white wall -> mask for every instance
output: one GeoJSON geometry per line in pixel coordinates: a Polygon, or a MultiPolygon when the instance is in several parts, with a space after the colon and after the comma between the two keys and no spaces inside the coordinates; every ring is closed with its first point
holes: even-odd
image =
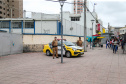
{"type": "MultiPolygon", "coordinates": [[[[58,37],[56,38],[61,39],[61,36],[59,35],[23,35],[23,44],[27,44],[31,45],[34,44],[47,44],[53,41],[55,36],[56,37],[58,37]]],[[[72,42],[76,42],[79,38],[80,37],[68,36],[63,36],[63,39],[67,39],[65,40],[72,42]]],[[[81,38],[83,42],[84,40],[83,36],[82,38],[81,38]]]]}
{"type": "MultiPolygon", "coordinates": [[[[63,24],[65,25],[62,25],[66,27],[65,28],[69,30],[72,22],[72,25],[74,25],[74,26],[71,27],[74,27],[74,31],[73,29],[72,34],[73,36],[77,31],[77,35],[83,35],[84,31],[84,13],[78,14],[74,15],[76,14],[70,14],[70,12],[63,12],[63,19],[64,17],[63,24]],[[76,16],[80,17],[80,21],[71,21],[71,17],[73,17],[76,16]],[[80,25],[81,26],[79,30],[75,28],[77,27],[75,25],[80,25]]],[[[89,29],[92,28],[92,24],[91,20],[93,19],[94,20],[93,16],[88,12],[87,13],[86,17],[87,15],[87,25],[86,23],[87,27],[87,36],[91,36],[92,34],[92,30],[89,29]]],[[[94,22],[93,27],[93,34],[96,34],[96,30],[95,32],[96,26],[95,27],[96,23],[97,22],[94,22]]],[[[97,14],[94,12],[91,13],[96,17],[97,17],[97,14]]],[[[69,32],[71,32],[70,30],[69,32]]]]}
{"type": "Polygon", "coordinates": [[[23,44],[22,35],[18,34],[2,33],[0,33],[0,39],[1,37],[0,46],[0,56],[13,54],[22,53],[23,51],[23,44]]]}
{"type": "Polygon", "coordinates": [[[22,34],[22,29],[11,29],[12,33],[22,34]]]}
{"type": "Polygon", "coordinates": [[[46,20],[51,19],[55,19],[59,20],[60,18],[60,14],[50,14],[38,13],[32,13],[32,18],[35,19],[40,19],[44,20],[42,19],[46,20]]]}
{"type": "Polygon", "coordinates": [[[119,33],[121,34],[125,34],[126,32],[126,28],[121,28],[119,33]]]}
{"type": "Polygon", "coordinates": [[[36,29],[35,33],[46,33],[53,34],[57,34],[57,21],[42,21],[42,24],[41,21],[36,21],[35,24],[35,31],[36,29]],[[41,27],[41,25],[42,25],[42,26],[41,27]]]}
{"type": "Polygon", "coordinates": [[[83,36],[83,35],[84,29],[83,31],[84,27],[83,26],[78,24],[74,22],[73,22],[63,19],[63,33],[67,35],[72,35],[83,36]],[[70,29],[73,28],[73,30],[70,29]]]}

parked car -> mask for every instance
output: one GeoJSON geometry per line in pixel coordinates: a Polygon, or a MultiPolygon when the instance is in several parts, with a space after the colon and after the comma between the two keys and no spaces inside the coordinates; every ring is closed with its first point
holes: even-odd
{"type": "MultiPolygon", "coordinates": [[[[63,40],[63,55],[67,57],[76,56],[80,56],[84,54],[84,49],[81,47],[77,46],[73,43],[65,40],[63,40]]],[[[50,43],[43,46],[43,52],[46,53],[47,56],[49,56],[53,54],[52,47],[52,42],[50,42],[50,43]]],[[[61,40],[58,40],[58,55],[61,55],[61,40]]]]}

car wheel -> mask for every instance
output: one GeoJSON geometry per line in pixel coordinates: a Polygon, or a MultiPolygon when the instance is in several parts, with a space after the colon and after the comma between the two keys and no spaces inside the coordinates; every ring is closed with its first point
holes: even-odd
{"type": "Polygon", "coordinates": [[[71,53],[69,52],[70,51],[66,52],[66,57],[70,58],[71,57],[71,53]]]}
{"type": "Polygon", "coordinates": [[[51,54],[49,50],[47,50],[46,53],[47,56],[50,56],[51,54]]]}

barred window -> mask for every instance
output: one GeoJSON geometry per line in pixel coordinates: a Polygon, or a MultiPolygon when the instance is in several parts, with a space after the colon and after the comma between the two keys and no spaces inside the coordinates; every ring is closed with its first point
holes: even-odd
{"type": "Polygon", "coordinates": [[[25,22],[25,28],[34,28],[34,22],[33,21],[31,22],[25,22]]]}
{"type": "Polygon", "coordinates": [[[17,20],[16,22],[12,22],[12,28],[22,28],[22,24],[20,20],[19,23],[17,20]]]}
{"type": "Polygon", "coordinates": [[[2,14],[2,11],[0,11],[0,14],[2,14]]]}
{"type": "Polygon", "coordinates": [[[0,9],[2,9],[2,6],[0,6],[0,9]]]}
{"type": "Polygon", "coordinates": [[[0,1],[0,4],[2,4],[2,1],[0,1]]]}
{"type": "Polygon", "coordinates": [[[80,21],[80,17],[71,17],[71,21],[80,21]]]}
{"type": "Polygon", "coordinates": [[[9,28],[9,22],[2,22],[1,20],[0,24],[0,28],[9,28]]]}

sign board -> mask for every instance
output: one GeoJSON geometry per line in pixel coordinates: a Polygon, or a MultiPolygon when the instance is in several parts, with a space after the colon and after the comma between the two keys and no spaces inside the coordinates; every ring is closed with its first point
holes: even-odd
{"type": "Polygon", "coordinates": [[[97,24],[97,30],[100,31],[100,24],[97,24]]]}

